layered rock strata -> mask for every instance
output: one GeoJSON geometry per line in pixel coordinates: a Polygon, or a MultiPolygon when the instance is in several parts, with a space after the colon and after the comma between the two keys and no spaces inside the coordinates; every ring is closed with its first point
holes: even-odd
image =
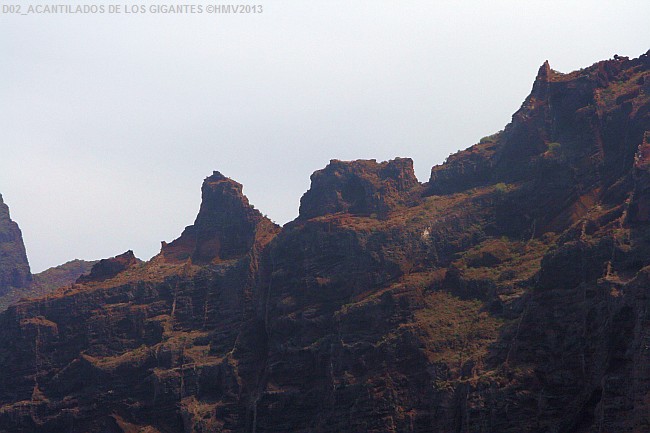
{"type": "Polygon", "coordinates": [[[195,222],[149,262],[129,266],[104,278],[85,280],[42,299],[20,303],[0,315],[0,431],[13,432],[461,432],[639,432],[650,426],[650,302],[650,227],[647,223],[647,133],[650,129],[650,56],[633,59],[618,57],[566,75],[542,65],[530,95],[504,131],[450,157],[445,164],[433,168],[430,181],[422,186],[413,177],[410,160],[333,162],[312,176],[312,185],[301,201],[300,217],[280,229],[247,204],[240,185],[216,172],[203,183],[201,208],[195,222]]]}

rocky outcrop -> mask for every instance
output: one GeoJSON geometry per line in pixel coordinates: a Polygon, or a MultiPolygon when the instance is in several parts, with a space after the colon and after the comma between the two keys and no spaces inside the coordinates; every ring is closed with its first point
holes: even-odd
{"type": "Polygon", "coordinates": [[[42,272],[33,275],[32,283],[25,287],[18,289],[13,289],[0,296],[0,311],[6,310],[8,306],[16,303],[24,298],[34,298],[41,297],[53,292],[57,289],[63,287],[73,284],[81,275],[89,273],[96,261],[87,261],[76,259],[55,267],[50,268],[42,272]]]}
{"type": "Polygon", "coordinates": [[[413,169],[413,161],[408,158],[397,158],[390,161],[379,163],[374,160],[345,161],[331,160],[328,166],[321,170],[315,172],[311,177],[311,186],[301,199],[300,210],[300,219],[307,219],[334,213],[348,213],[358,215],[373,215],[385,217],[388,212],[401,205],[413,204],[417,198],[415,194],[420,186],[413,169]]]}
{"type": "Polygon", "coordinates": [[[634,157],[646,131],[650,129],[650,116],[645,85],[650,56],[646,54],[636,59],[618,57],[569,74],[563,74],[552,70],[547,62],[540,68],[531,93],[503,131],[466,150],[450,156],[445,164],[433,167],[426,194],[441,195],[498,184],[515,193],[503,195],[500,221],[505,222],[501,228],[508,233],[527,230],[530,236],[536,236],[548,231],[560,232],[583,217],[589,208],[600,199],[620,203],[630,187],[634,157]]]}
{"type": "Polygon", "coordinates": [[[47,294],[60,287],[73,283],[81,275],[88,272],[94,262],[87,262],[80,260],[72,261],[58,267],[49,269],[36,275],[31,274],[21,233],[17,223],[11,220],[8,207],[3,201],[0,194],[0,311],[4,311],[8,306],[17,302],[22,298],[35,297],[47,294]]]}
{"type": "Polygon", "coordinates": [[[119,274],[137,265],[141,261],[135,257],[134,252],[130,250],[115,257],[101,260],[93,266],[88,274],[82,275],[75,281],[80,284],[94,282],[101,282],[113,278],[119,274]]]}
{"type": "Polygon", "coordinates": [[[627,216],[629,223],[650,223],[650,130],[644,134],[643,141],[639,146],[634,162],[634,170],[632,175],[634,182],[634,190],[631,198],[627,216]]]}
{"type": "Polygon", "coordinates": [[[20,229],[16,223],[11,220],[8,207],[4,202],[0,194],[0,296],[13,289],[19,289],[27,287],[31,282],[32,278],[20,229]]]}
{"type": "Polygon", "coordinates": [[[302,199],[299,218],[280,229],[252,208],[242,193],[242,186],[216,172],[204,181],[201,208],[194,224],[150,261],[68,286],[42,299],[19,302],[0,315],[0,432],[283,432],[456,432],[460,433],[607,432],[635,433],[650,425],[649,285],[650,279],[650,228],[645,219],[647,184],[645,165],[650,99],[646,91],[650,68],[647,54],[638,59],[616,58],[567,75],[542,65],[530,95],[504,131],[451,158],[435,170],[427,186],[416,183],[410,160],[333,162],[313,175],[311,188],[302,199]]]}
{"type": "Polygon", "coordinates": [[[76,259],[57,266],[53,267],[34,275],[32,288],[38,288],[38,291],[42,294],[51,292],[58,288],[74,283],[77,279],[83,275],[90,273],[93,267],[99,261],[88,261],[76,259]]]}
{"type": "Polygon", "coordinates": [[[190,258],[194,264],[205,264],[216,261],[235,259],[245,254],[250,250],[259,234],[277,232],[277,227],[249,204],[248,200],[243,194],[242,185],[230,179],[215,171],[211,176],[205,179],[202,188],[202,198],[201,207],[193,225],[186,227],[179,238],[168,244],[163,242],[161,254],[168,262],[182,262],[190,258]]]}

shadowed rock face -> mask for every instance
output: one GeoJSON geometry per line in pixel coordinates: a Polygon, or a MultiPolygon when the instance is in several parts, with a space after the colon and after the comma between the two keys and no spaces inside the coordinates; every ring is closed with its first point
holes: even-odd
{"type": "Polygon", "coordinates": [[[191,258],[193,263],[206,264],[214,261],[234,259],[248,252],[254,243],[259,225],[266,220],[261,213],[252,207],[242,192],[242,185],[230,179],[215,171],[212,176],[205,179],[202,188],[202,200],[200,210],[193,225],[186,227],[180,237],[169,244],[163,243],[161,254],[170,262],[181,262],[191,258]]]}
{"type": "Polygon", "coordinates": [[[35,275],[31,274],[20,229],[15,222],[11,220],[8,207],[3,201],[0,194],[0,311],[4,311],[9,305],[15,303],[22,298],[42,296],[60,287],[74,282],[80,275],[89,270],[91,263],[78,260],[56,267],[35,275]]]}
{"type": "Polygon", "coordinates": [[[94,282],[100,282],[114,277],[128,269],[136,265],[140,262],[134,255],[133,251],[130,250],[122,254],[109,259],[103,259],[94,265],[93,265],[89,274],[80,276],[76,282],[80,284],[94,282]]]}
{"type": "Polygon", "coordinates": [[[547,62],[540,68],[531,93],[502,132],[485,138],[479,144],[449,157],[446,163],[432,168],[427,194],[448,194],[499,183],[518,186],[518,194],[509,194],[504,197],[500,220],[504,223],[502,228],[517,231],[528,230],[531,236],[547,231],[559,232],[582,217],[595,202],[600,200],[620,202],[632,181],[632,168],[639,145],[643,142],[645,132],[650,130],[650,110],[647,104],[648,80],[645,76],[650,61],[648,54],[636,59],[620,57],[568,74],[562,74],[552,70],[547,62]]]}
{"type": "Polygon", "coordinates": [[[420,185],[414,173],[412,160],[408,158],[397,158],[390,161],[378,163],[374,160],[342,161],[332,160],[328,166],[321,170],[315,172],[311,177],[311,186],[301,199],[300,212],[300,219],[307,219],[334,213],[348,213],[358,215],[367,215],[376,214],[380,216],[386,216],[388,212],[398,206],[413,202],[415,198],[413,193],[420,185]]]}
{"type": "Polygon", "coordinates": [[[32,279],[23,241],[21,232],[17,224],[11,220],[8,207],[4,202],[0,194],[0,295],[4,294],[11,288],[20,289],[28,286],[32,279]]]}
{"type": "Polygon", "coordinates": [[[50,268],[33,276],[32,282],[26,287],[11,290],[0,297],[0,311],[6,310],[8,306],[16,303],[23,298],[35,298],[44,296],[54,291],[59,288],[72,284],[82,275],[89,273],[92,267],[96,262],[92,261],[88,262],[76,259],[55,267],[50,268]]]}
{"type": "Polygon", "coordinates": [[[531,433],[544,432],[640,432],[650,425],[650,236],[647,164],[650,103],[650,60],[648,54],[636,59],[616,58],[567,75],[542,65],[531,93],[506,129],[433,168],[429,183],[421,187],[412,175],[411,160],[333,162],[313,175],[311,188],[302,199],[300,217],[280,229],[248,205],[240,185],[216,172],[203,183],[201,208],[194,224],[152,260],[105,278],[87,280],[38,300],[19,303],[0,315],[0,432],[202,432],[348,433],[357,432],[531,433]]]}
{"type": "Polygon", "coordinates": [[[639,145],[638,150],[635,156],[633,173],[634,187],[627,216],[629,223],[650,223],[650,131],[647,131],[644,136],[643,142],[639,145]]]}

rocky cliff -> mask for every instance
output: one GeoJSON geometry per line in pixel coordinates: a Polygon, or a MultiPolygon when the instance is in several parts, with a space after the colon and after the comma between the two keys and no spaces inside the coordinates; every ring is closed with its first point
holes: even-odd
{"type": "Polygon", "coordinates": [[[297,219],[280,229],[250,206],[239,184],[216,172],[203,183],[201,208],[195,222],[148,263],[134,262],[128,255],[107,261],[77,283],[38,300],[22,302],[0,315],[0,432],[445,432],[640,432],[650,426],[650,296],[650,226],[648,222],[648,134],[650,130],[650,53],[635,59],[618,57],[566,75],[552,70],[547,62],[540,68],[531,93],[506,128],[433,168],[430,181],[422,186],[414,179],[411,160],[333,162],[313,175],[297,219]]]}
{"type": "Polygon", "coordinates": [[[93,266],[96,262],[76,259],[33,275],[32,281],[28,286],[19,288],[13,288],[0,296],[0,311],[6,310],[8,306],[16,303],[23,298],[34,298],[43,296],[52,292],[61,287],[69,285],[77,280],[82,275],[90,272],[93,266]]]}
{"type": "Polygon", "coordinates": [[[378,163],[374,160],[360,160],[348,162],[332,160],[328,166],[321,170],[315,172],[311,177],[311,186],[301,199],[300,212],[300,219],[307,219],[319,216],[337,213],[348,213],[356,215],[372,215],[384,217],[397,206],[415,202],[418,198],[418,193],[421,188],[413,169],[413,161],[408,158],[397,158],[387,162],[378,163]]]}
{"type": "Polygon", "coordinates": [[[259,225],[266,231],[275,231],[270,228],[269,221],[250,205],[247,198],[243,194],[243,186],[215,171],[211,176],[205,179],[202,188],[202,200],[199,212],[193,225],[186,227],[180,237],[169,244],[163,242],[161,253],[167,262],[183,262],[188,259],[197,264],[206,264],[235,258],[247,253],[256,241],[259,225]]]}
{"type": "Polygon", "coordinates": [[[32,278],[20,229],[16,223],[11,220],[8,207],[4,202],[0,194],[0,297],[13,289],[19,289],[27,287],[30,283],[32,278]]]}
{"type": "Polygon", "coordinates": [[[22,298],[37,297],[51,292],[58,288],[72,283],[83,274],[88,273],[94,263],[81,260],[75,260],[47,270],[35,275],[31,274],[21,231],[17,223],[11,220],[8,207],[3,201],[0,194],[0,312],[5,310],[8,306],[17,302],[22,298]]]}

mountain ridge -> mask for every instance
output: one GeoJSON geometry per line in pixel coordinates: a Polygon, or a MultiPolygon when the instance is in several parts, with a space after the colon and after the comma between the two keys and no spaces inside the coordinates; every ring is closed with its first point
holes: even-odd
{"type": "Polygon", "coordinates": [[[11,219],[8,206],[4,203],[2,195],[0,193],[0,294],[4,294],[13,288],[21,289],[27,286],[31,283],[32,277],[20,229],[16,223],[11,219]]]}
{"type": "Polygon", "coordinates": [[[301,201],[301,216],[280,228],[252,208],[238,183],[216,172],[203,181],[201,208],[194,223],[149,262],[137,263],[128,255],[107,261],[129,262],[116,272],[102,273],[98,264],[94,275],[40,299],[20,302],[0,315],[0,357],[5,367],[0,373],[0,431],[25,432],[345,432],[635,432],[650,423],[650,355],[646,343],[650,337],[650,216],[647,150],[650,127],[650,51],[636,59],[617,57],[568,74],[555,73],[546,61],[539,70],[531,92],[505,129],[433,167],[429,183],[416,182],[410,159],[336,161],[313,174],[310,188],[301,201]]]}
{"type": "Polygon", "coordinates": [[[36,274],[31,273],[29,262],[27,258],[25,246],[22,237],[22,233],[17,223],[11,220],[8,207],[0,194],[0,311],[6,310],[8,306],[17,302],[23,298],[35,298],[51,292],[58,288],[72,283],[81,275],[90,271],[95,262],[91,261],[73,260],[66,263],[46,270],[36,274]]]}

